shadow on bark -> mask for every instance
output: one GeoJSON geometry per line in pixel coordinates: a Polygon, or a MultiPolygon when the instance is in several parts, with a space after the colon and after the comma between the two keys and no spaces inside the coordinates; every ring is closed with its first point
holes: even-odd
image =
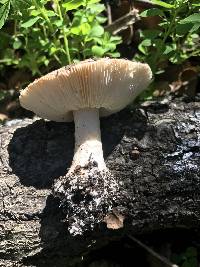
{"type": "Polygon", "coordinates": [[[9,155],[9,163],[12,170],[20,179],[21,183],[26,186],[33,186],[38,189],[45,188],[50,188],[54,180],[60,176],[65,174],[72,160],[73,154],[74,139],[73,136],[73,124],[68,124],[68,125],[61,123],[47,122],[42,120],[38,120],[32,124],[25,127],[20,128],[15,131],[8,147],[9,155]]]}
{"type": "MultiPolygon", "coordinates": [[[[8,146],[9,158],[9,163],[13,173],[19,177],[22,184],[26,186],[33,186],[38,189],[49,188],[52,186],[54,180],[59,177],[65,175],[72,162],[74,146],[74,127],[73,123],[65,123],[47,122],[43,120],[38,120],[32,124],[18,129],[14,132],[13,136],[8,146]]],[[[102,140],[105,160],[120,141],[122,137],[127,124],[131,122],[130,117],[131,113],[127,115],[124,111],[124,116],[117,114],[105,119],[102,119],[101,125],[102,131],[102,140]]],[[[134,116],[137,122],[137,116],[141,125],[141,114],[136,113],[134,116]]],[[[144,117],[142,122],[143,126],[146,124],[145,117],[144,117]]],[[[133,134],[137,135],[137,131],[132,133],[133,134]]],[[[137,124],[135,129],[138,129],[137,124]]]]}

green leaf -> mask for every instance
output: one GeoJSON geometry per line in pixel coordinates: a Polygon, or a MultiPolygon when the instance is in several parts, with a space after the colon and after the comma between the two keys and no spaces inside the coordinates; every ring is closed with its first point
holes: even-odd
{"type": "Polygon", "coordinates": [[[56,25],[58,28],[62,26],[63,25],[63,21],[61,20],[55,20],[52,24],[56,25]]]}
{"type": "Polygon", "coordinates": [[[93,5],[89,5],[90,12],[93,14],[97,15],[101,13],[101,12],[105,10],[105,8],[104,4],[91,4],[93,5]]]}
{"type": "Polygon", "coordinates": [[[49,48],[49,41],[48,43],[47,39],[39,38],[39,42],[43,48],[44,49],[48,46],[49,48]]]}
{"type": "Polygon", "coordinates": [[[47,14],[48,17],[58,16],[57,15],[54,11],[50,10],[48,10],[44,12],[47,14]]]}
{"type": "Polygon", "coordinates": [[[194,24],[191,30],[190,29],[190,33],[192,33],[196,31],[200,28],[200,22],[195,24],[194,24]]]}
{"type": "Polygon", "coordinates": [[[86,1],[80,0],[69,0],[71,1],[67,1],[67,2],[62,4],[62,5],[67,11],[71,10],[76,9],[82,5],[84,5],[84,2],[86,1]]]}
{"type": "Polygon", "coordinates": [[[109,41],[114,44],[116,45],[122,43],[122,38],[119,36],[111,36],[109,41]]]}
{"type": "Polygon", "coordinates": [[[75,47],[71,47],[69,50],[71,51],[69,52],[72,52],[79,53],[79,49],[75,47]]]}
{"type": "Polygon", "coordinates": [[[111,36],[110,39],[112,41],[117,41],[121,40],[121,37],[119,36],[111,36]]]}
{"type": "Polygon", "coordinates": [[[102,36],[104,32],[104,28],[102,26],[98,25],[97,25],[93,27],[92,28],[90,32],[90,37],[98,37],[102,36]]]}
{"type": "Polygon", "coordinates": [[[158,38],[158,35],[162,32],[158,30],[145,30],[141,32],[141,37],[145,38],[146,39],[151,39],[152,40],[156,38],[157,36],[158,38]]]}
{"type": "Polygon", "coordinates": [[[158,16],[164,17],[165,16],[164,13],[161,9],[157,8],[150,8],[152,9],[148,9],[144,11],[141,13],[140,14],[141,17],[158,16]]]}
{"type": "Polygon", "coordinates": [[[17,38],[16,38],[13,44],[13,48],[15,49],[19,49],[22,45],[22,42],[17,38]]]}
{"type": "Polygon", "coordinates": [[[109,42],[111,35],[109,32],[104,32],[104,34],[103,38],[104,42],[109,42]]]}
{"type": "Polygon", "coordinates": [[[71,24],[72,29],[74,27],[78,27],[81,23],[81,18],[77,16],[75,16],[72,21],[71,24]]]}
{"type": "Polygon", "coordinates": [[[157,5],[161,6],[168,9],[172,9],[175,8],[175,5],[169,4],[165,2],[158,0],[152,0],[153,3],[157,5]]]}
{"type": "Polygon", "coordinates": [[[105,17],[100,16],[96,16],[96,21],[100,23],[101,24],[105,23],[107,20],[107,18],[105,17]]]}
{"type": "Polygon", "coordinates": [[[148,54],[146,48],[140,44],[138,45],[138,49],[142,54],[147,55],[148,54]]]}
{"type": "Polygon", "coordinates": [[[8,0],[8,1],[4,3],[2,7],[0,9],[0,29],[2,28],[8,16],[10,8],[10,1],[8,0]]]}
{"type": "Polygon", "coordinates": [[[199,7],[200,5],[200,1],[198,0],[192,0],[191,3],[192,1],[192,6],[197,7],[199,7]]]}
{"type": "Polygon", "coordinates": [[[49,54],[52,55],[56,53],[57,52],[57,48],[53,46],[50,48],[49,54]]]}
{"type": "Polygon", "coordinates": [[[21,24],[21,27],[26,28],[28,28],[34,25],[40,18],[41,17],[35,17],[30,19],[24,23],[21,24]]]}
{"type": "Polygon", "coordinates": [[[41,11],[39,10],[32,10],[30,13],[30,15],[35,17],[41,14],[41,11]]]}
{"type": "Polygon", "coordinates": [[[94,57],[95,56],[100,57],[104,55],[105,51],[103,48],[95,45],[95,46],[92,47],[92,52],[94,57]]]}
{"type": "Polygon", "coordinates": [[[72,34],[79,35],[88,35],[90,33],[91,27],[89,23],[85,22],[77,26],[73,27],[71,27],[70,31],[72,34]]]}
{"type": "Polygon", "coordinates": [[[109,52],[111,53],[106,53],[107,55],[113,57],[113,58],[117,58],[120,57],[120,53],[118,52],[109,52]]]}
{"type": "Polygon", "coordinates": [[[200,15],[199,13],[195,13],[187,17],[186,18],[179,21],[177,26],[176,29],[176,33],[179,35],[183,35],[187,33],[188,32],[192,33],[198,30],[200,26],[200,15]]]}
{"type": "Polygon", "coordinates": [[[88,14],[87,17],[87,21],[92,24],[93,23],[95,19],[95,15],[91,14],[93,15],[88,14]]]}
{"type": "Polygon", "coordinates": [[[89,34],[89,33],[91,29],[91,28],[90,24],[86,23],[82,23],[84,24],[81,24],[80,28],[83,35],[85,35],[89,34]]]}
{"type": "Polygon", "coordinates": [[[48,66],[50,61],[48,61],[50,60],[46,58],[44,61],[44,65],[47,66],[48,66]]]}
{"type": "Polygon", "coordinates": [[[178,23],[176,27],[176,33],[179,35],[184,35],[189,32],[190,32],[191,28],[192,30],[193,24],[191,23],[180,24],[178,23]]]}
{"type": "Polygon", "coordinates": [[[92,38],[88,38],[88,42],[90,40],[91,42],[92,39],[98,44],[99,44],[101,47],[103,43],[103,39],[98,37],[92,37],[92,38]]]}
{"type": "Polygon", "coordinates": [[[92,4],[99,3],[101,1],[99,0],[88,0],[87,3],[88,4],[92,4]]]}
{"type": "Polygon", "coordinates": [[[84,58],[85,57],[91,57],[91,48],[85,48],[83,51],[84,58]]]}
{"type": "Polygon", "coordinates": [[[20,10],[22,9],[26,9],[32,5],[32,1],[30,0],[11,0],[11,3],[14,9],[20,10]]]}
{"type": "Polygon", "coordinates": [[[179,21],[180,24],[191,23],[199,23],[200,21],[200,13],[195,13],[179,21]]]}
{"type": "Polygon", "coordinates": [[[152,43],[151,39],[147,39],[143,40],[140,44],[140,45],[144,46],[148,46],[147,47],[152,45],[152,43]]]}
{"type": "Polygon", "coordinates": [[[79,35],[81,31],[80,27],[72,27],[70,30],[71,33],[77,35],[79,35]]]}
{"type": "Polygon", "coordinates": [[[173,45],[167,45],[166,44],[165,49],[163,53],[165,55],[167,55],[173,51],[174,51],[175,47],[174,49],[173,45]]]}
{"type": "Polygon", "coordinates": [[[35,1],[31,0],[33,2],[31,3],[36,2],[37,6],[40,6],[38,7],[43,8],[46,3],[45,2],[47,1],[39,0],[33,0],[35,1]]]}
{"type": "Polygon", "coordinates": [[[108,43],[106,44],[105,45],[105,49],[108,51],[112,51],[112,52],[116,49],[116,45],[113,43],[108,43]]]}

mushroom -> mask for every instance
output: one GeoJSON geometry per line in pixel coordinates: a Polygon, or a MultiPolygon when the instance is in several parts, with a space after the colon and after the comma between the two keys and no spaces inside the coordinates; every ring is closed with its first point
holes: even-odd
{"type": "MultiPolygon", "coordinates": [[[[103,58],[98,60],[91,59],[67,66],[54,71],[36,80],[26,88],[20,92],[20,104],[25,108],[32,111],[42,118],[60,122],[68,122],[74,120],[75,126],[75,147],[73,161],[71,166],[67,174],[64,178],[65,182],[69,176],[68,181],[74,177],[79,177],[78,182],[75,178],[76,183],[83,181],[85,176],[89,181],[93,174],[98,172],[99,176],[104,177],[109,173],[104,160],[102,147],[99,117],[106,116],[119,111],[125,107],[134,100],[136,96],[148,86],[152,78],[152,74],[149,65],[124,59],[117,59],[103,58]]],[[[54,185],[54,192],[67,194],[63,184],[63,178],[54,185]]],[[[96,205],[100,204],[98,198],[96,198],[96,205]]],[[[95,196],[95,192],[89,192],[95,196]]]]}
{"type": "Polygon", "coordinates": [[[85,167],[91,161],[95,163],[100,171],[107,170],[104,160],[101,140],[100,125],[99,117],[106,116],[119,111],[125,107],[143,90],[147,87],[152,78],[152,74],[149,65],[122,59],[114,59],[104,58],[97,60],[86,60],[76,64],[61,68],[46,75],[41,78],[36,80],[32,83],[20,93],[20,102],[21,106],[33,112],[42,118],[60,122],[66,121],[67,122],[74,120],[75,126],[75,149],[73,161],[69,171],[70,174],[78,167],[85,167]]]}

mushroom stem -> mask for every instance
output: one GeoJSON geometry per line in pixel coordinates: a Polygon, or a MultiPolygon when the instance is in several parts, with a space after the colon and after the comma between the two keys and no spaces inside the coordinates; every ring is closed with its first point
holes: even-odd
{"type": "Polygon", "coordinates": [[[102,147],[100,127],[99,110],[95,108],[89,108],[73,111],[74,120],[75,124],[75,150],[72,165],[69,171],[69,173],[73,172],[78,166],[84,167],[88,166],[88,162],[95,162],[97,167],[100,171],[107,170],[104,160],[102,147]]]}

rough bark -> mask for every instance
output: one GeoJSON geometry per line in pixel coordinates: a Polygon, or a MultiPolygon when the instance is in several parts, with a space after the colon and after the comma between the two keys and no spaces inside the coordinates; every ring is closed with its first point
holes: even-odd
{"type": "Polygon", "coordinates": [[[73,123],[58,123],[27,119],[16,123],[11,122],[0,128],[0,185],[0,266],[68,266],[88,251],[102,245],[110,239],[117,238],[126,234],[138,234],[171,227],[178,227],[195,228],[200,226],[200,103],[198,99],[185,102],[182,98],[166,102],[154,102],[131,110],[127,109],[110,117],[101,120],[102,139],[104,152],[107,165],[119,183],[121,196],[116,205],[116,210],[125,217],[124,226],[121,230],[108,230],[105,223],[100,224],[93,230],[88,229],[82,236],[71,236],[68,231],[65,216],[59,206],[59,199],[54,199],[51,193],[51,187],[55,179],[65,174],[72,160],[74,139],[73,135],[74,129],[73,123]]]}

